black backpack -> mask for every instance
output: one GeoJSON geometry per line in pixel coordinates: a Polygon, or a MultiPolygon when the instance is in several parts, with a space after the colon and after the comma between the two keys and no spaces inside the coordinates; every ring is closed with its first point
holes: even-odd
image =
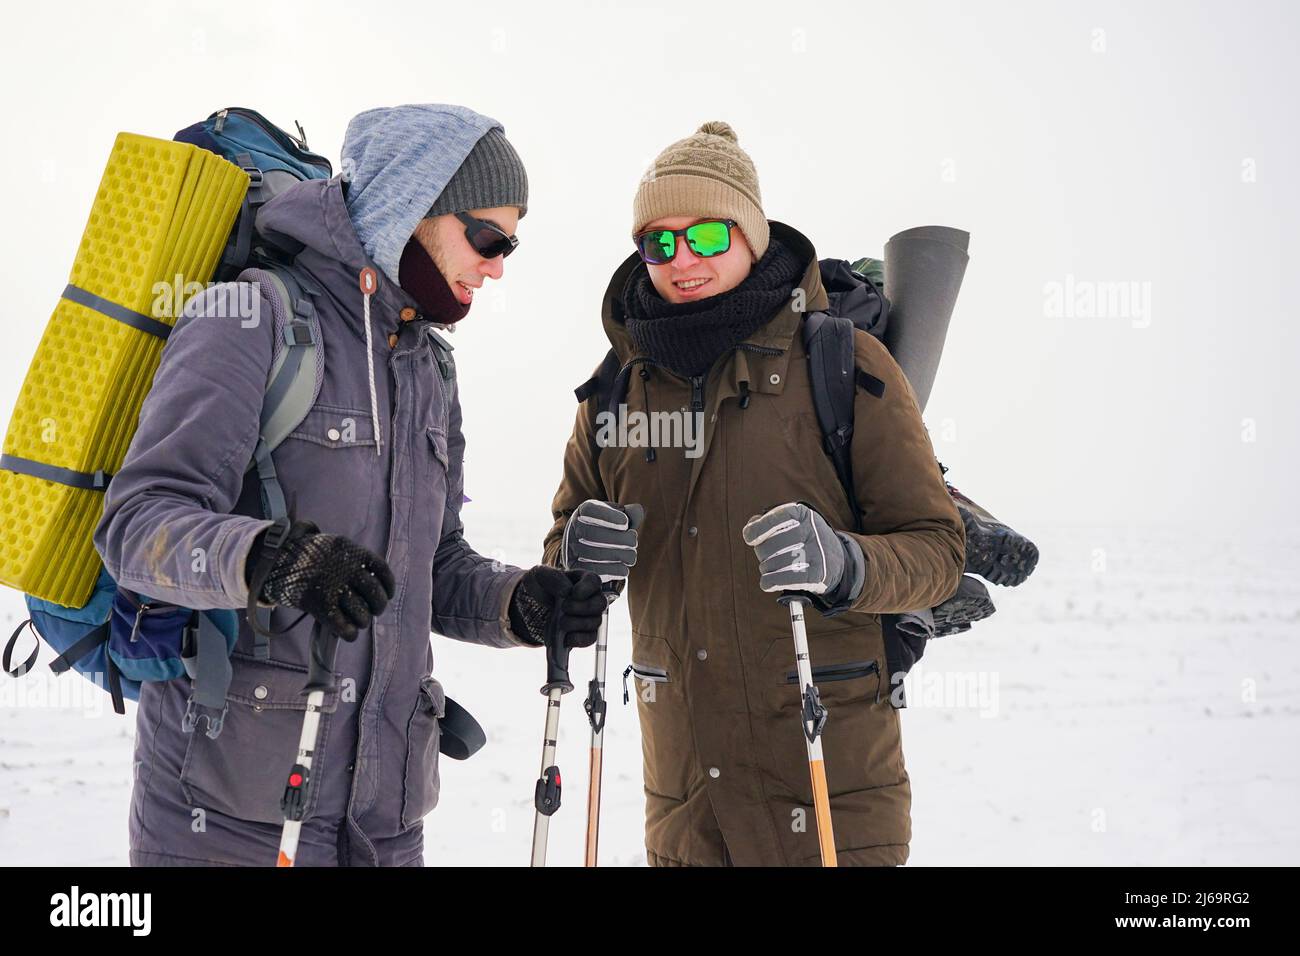
{"type": "Polygon", "coordinates": [[[802,327],[813,402],[823,439],[823,449],[831,459],[851,508],[857,534],[863,531],[862,512],[856,497],[850,453],[854,427],[855,391],[859,388],[878,398],[883,397],[885,385],[882,381],[856,367],[853,331],[859,329],[883,341],[888,318],[889,303],[882,290],[882,282],[873,278],[868,266],[879,260],[860,260],[852,266],[841,260],[820,260],[819,267],[830,304],[826,310],[807,314],[802,327]]]}

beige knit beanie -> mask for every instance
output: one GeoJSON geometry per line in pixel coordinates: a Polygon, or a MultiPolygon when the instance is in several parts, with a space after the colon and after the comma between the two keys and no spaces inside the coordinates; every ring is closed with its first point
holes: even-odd
{"type": "Polygon", "coordinates": [[[737,222],[757,258],[762,258],[769,244],[769,225],[763,212],[757,172],[749,156],[739,147],[736,133],[728,123],[711,120],[703,124],[694,134],[672,144],[661,152],[643,177],[634,199],[632,235],[641,233],[647,224],[660,218],[682,216],[728,218],[737,222]]]}

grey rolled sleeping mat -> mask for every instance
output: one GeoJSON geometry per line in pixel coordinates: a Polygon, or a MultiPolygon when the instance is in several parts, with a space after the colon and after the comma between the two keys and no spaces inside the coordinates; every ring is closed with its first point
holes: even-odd
{"type": "MultiPolygon", "coordinates": [[[[924,411],[934,382],[950,322],[969,258],[968,253],[969,232],[942,226],[922,226],[900,232],[889,240],[884,249],[884,291],[890,305],[883,341],[913,387],[920,407],[924,411]]],[[[894,627],[918,647],[935,632],[932,610],[925,608],[886,618],[885,625],[894,627]]]]}
{"type": "Polygon", "coordinates": [[[884,292],[891,305],[883,342],[903,371],[916,394],[920,408],[924,411],[934,382],[948,329],[969,258],[968,251],[969,233],[955,228],[940,226],[922,226],[900,232],[889,240],[884,249],[884,292]]]}

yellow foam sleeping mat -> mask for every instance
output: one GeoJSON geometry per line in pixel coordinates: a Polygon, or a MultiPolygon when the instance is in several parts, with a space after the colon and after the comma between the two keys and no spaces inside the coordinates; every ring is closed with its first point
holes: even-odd
{"type": "Polygon", "coordinates": [[[224,158],[196,146],[122,132],[116,138],[65,288],[43,335],[20,392],[3,445],[0,463],[0,583],[71,608],[87,603],[102,565],[91,538],[103,510],[104,485],[122,465],[161,356],[165,337],[184,303],[173,303],[158,290],[210,281],[250,183],[247,174],[224,158]]]}

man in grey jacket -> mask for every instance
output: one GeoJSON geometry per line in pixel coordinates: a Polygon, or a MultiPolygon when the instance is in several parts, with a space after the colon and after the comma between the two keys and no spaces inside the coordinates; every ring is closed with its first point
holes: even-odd
{"type": "Polygon", "coordinates": [[[133,865],[274,865],[282,821],[280,799],[301,729],[311,636],[319,626],[337,633],[336,689],[327,695],[298,852],[299,865],[421,865],[423,818],[438,802],[439,727],[446,700],[433,672],[430,631],[490,647],[537,646],[551,639],[572,648],[592,643],[605,601],[590,573],[504,567],[473,551],[462,534],[464,440],[452,348],[435,330],[463,318],[485,278],[499,279],[527,204],[527,174],[498,122],[458,106],[416,105],[362,112],[348,124],[340,177],[297,184],[267,203],[256,218],[259,234],[297,253],[291,268],[309,284],[322,338],[320,390],[309,413],[271,455],[293,523],[283,542],[268,536],[253,459],[265,386],[279,348],[275,321],[253,321],[238,308],[241,298],[272,318],[280,300],[225,282],[191,299],[169,339],[124,465],[109,486],[95,544],[118,584],[159,600],[195,608],[241,608],[253,601],[272,607],[273,639],[259,639],[242,615],[220,735],[182,729],[188,695],[183,681],[144,684],[139,701],[130,833],[133,865]]]}

